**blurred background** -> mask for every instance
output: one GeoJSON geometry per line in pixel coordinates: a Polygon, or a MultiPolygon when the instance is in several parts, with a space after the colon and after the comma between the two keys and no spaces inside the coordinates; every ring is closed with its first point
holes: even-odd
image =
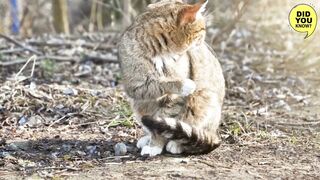
{"type": "MultiPolygon", "coordinates": [[[[138,14],[142,12],[148,4],[157,2],[157,0],[35,0],[0,0],[0,33],[7,38],[0,38],[0,60],[2,68],[0,82],[10,76],[18,66],[13,65],[22,65],[31,54],[40,55],[41,63],[37,63],[37,72],[46,71],[39,74],[55,74],[55,78],[64,73],[60,72],[61,68],[55,68],[64,63],[56,63],[65,60],[85,62],[100,62],[104,60],[116,61],[116,43],[121,34],[130,24],[138,14]],[[21,46],[23,54],[16,47],[18,42],[10,41],[10,37],[14,37],[27,46],[34,46],[30,52],[25,46],[21,46]],[[18,61],[12,64],[12,59],[18,61]]],[[[320,2],[316,0],[310,0],[292,1],[288,0],[275,2],[270,0],[255,1],[251,0],[232,0],[226,1],[210,0],[207,8],[208,18],[207,40],[213,47],[224,65],[229,62],[249,65],[253,64],[252,68],[259,73],[273,73],[279,70],[283,73],[295,75],[313,80],[317,85],[320,65],[319,46],[319,27],[311,37],[305,40],[305,34],[296,32],[289,26],[288,17],[291,8],[300,3],[307,3],[311,5],[318,11],[320,7],[320,2]]],[[[119,79],[118,71],[109,68],[105,71],[110,72],[112,79],[119,79]]],[[[84,68],[78,63],[74,71],[85,71],[89,67],[84,68]]],[[[190,3],[195,3],[197,0],[186,0],[190,3]]],[[[102,83],[106,86],[111,83],[102,83]]],[[[76,75],[87,73],[80,72],[76,75]]],[[[113,81],[113,85],[118,83],[113,81]]]]}
{"type": "MultiPolygon", "coordinates": [[[[0,33],[19,35],[23,37],[29,37],[33,35],[38,35],[46,33],[64,33],[69,34],[102,31],[120,31],[127,26],[128,26],[135,16],[143,11],[148,4],[156,2],[160,0],[79,0],[81,1],[73,0],[32,0],[28,1],[20,0],[2,0],[0,3],[0,33]]],[[[233,14],[247,1],[238,0],[234,1],[226,1],[220,2],[216,0],[209,2],[209,10],[212,15],[219,18],[219,23],[224,23],[228,22],[228,18],[232,18],[233,14]],[[224,22],[220,21],[225,18],[224,22]]],[[[193,3],[197,1],[188,0],[188,2],[193,3]]]]}
{"type": "Polygon", "coordinates": [[[7,33],[18,34],[25,37],[28,37],[32,35],[39,35],[45,33],[64,33],[68,34],[108,30],[120,30],[121,27],[128,25],[134,16],[135,16],[145,8],[147,4],[151,3],[151,0],[142,1],[136,0],[121,1],[115,0],[89,0],[85,1],[69,0],[54,0],[50,1],[44,0],[33,0],[29,1],[17,0],[4,0],[0,2],[1,21],[0,32],[7,33]]]}
{"type": "MultiPolygon", "coordinates": [[[[307,3],[313,6],[316,10],[320,10],[320,2],[316,0],[306,1],[275,1],[267,0],[254,1],[252,0],[232,0],[226,1],[210,0],[208,7],[209,20],[208,21],[208,40],[221,55],[226,55],[227,51],[232,45],[232,41],[241,48],[237,49],[239,52],[249,48],[250,53],[257,52],[264,54],[272,55],[271,57],[287,55],[285,58],[276,58],[276,62],[271,63],[265,63],[264,66],[272,66],[276,63],[278,68],[278,62],[285,63],[281,67],[285,66],[287,70],[292,70],[301,74],[308,72],[314,73],[318,72],[319,64],[318,48],[319,36],[318,28],[311,38],[304,40],[304,34],[295,32],[290,26],[288,22],[288,15],[292,7],[300,3],[307,3]],[[300,64],[297,70],[297,64],[300,64]]],[[[135,16],[142,12],[149,3],[157,2],[157,0],[50,0],[30,0],[26,1],[22,0],[0,0],[0,33],[7,35],[15,35],[21,38],[27,38],[58,34],[73,35],[84,35],[90,33],[104,32],[105,34],[112,33],[116,33],[120,34],[131,23],[135,16]]],[[[265,62],[275,59],[264,55],[265,62]]],[[[195,1],[190,0],[187,2],[194,3],[195,1]]]]}

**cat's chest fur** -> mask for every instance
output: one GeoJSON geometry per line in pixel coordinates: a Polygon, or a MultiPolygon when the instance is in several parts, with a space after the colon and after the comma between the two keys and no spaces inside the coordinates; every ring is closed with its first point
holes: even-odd
{"type": "Polygon", "coordinates": [[[190,63],[188,55],[185,52],[184,54],[178,55],[163,55],[154,57],[152,61],[154,65],[155,70],[160,77],[166,76],[167,78],[168,76],[173,77],[188,78],[190,75],[190,63]]]}

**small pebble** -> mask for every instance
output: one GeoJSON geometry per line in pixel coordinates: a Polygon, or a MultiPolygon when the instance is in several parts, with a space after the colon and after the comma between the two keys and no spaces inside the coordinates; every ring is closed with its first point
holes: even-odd
{"type": "Polygon", "coordinates": [[[35,82],[31,82],[30,85],[30,89],[34,91],[35,89],[36,91],[37,86],[35,82]]]}
{"type": "Polygon", "coordinates": [[[78,95],[78,91],[75,89],[70,88],[66,88],[63,92],[63,94],[71,96],[78,95]]]}
{"type": "Polygon", "coordinates": [[[60,110],[64,108],[65,106],[62,104],[60,104],[55,107],[56,108],[60,110]]]}
{"type": "Polygon", "coordinates": [[[9,159],[12,157],[10,153],[8,152],[7,152],[3,151],[5,152],[0,152],[0,158],[9,159]]]}
{"type": "Polygon", "coordinates": [[[90,94],[93,96],[98,96],[102,93],[101,92],[94,90],[95,91],[91,91],[90,94]]]}
{"type": "Polygon", "coordinates": [[[31,116],[26,124],[27,124],[28,127],[36,127],[42,124],[43,123],[41,117],[39,116],[31,116]]]}
{"type": "Polygon", "coordinates": [[[123,143],[117,143],[114,147],[115,155],[118,156],[122,156],[126,154],[127,152],[127,148],[125,144],[123,143]]]}
{"type": "Polygon", "coordinates": [[[5,109],[4,107],[0,105],[0,113],[2,113],[6,110],[5,109]]]}
{"type": "Polygon", "coordinates": [[[59,152],[53,152],[55,153],[51,153],[51,158],[56,159],[58,158],[59,152]]]}
{"type": "Polygon", "coordinates": [[[81,156],[85,156],[87,154],[85,152],[81,151],[77,150],[79,151],[76,151],[77,154],[81,156]]]}
{"type": "Polygon", "coordinates": [[[16,142],[13,142],[9,144],[6,145],[6,149],[10,151],[15,151],[24,150],[28,150],[30,147],[30,142],[26,141],[20,141],[16,142]]]}
{"type": "Polygon", "coordinates": [[[88,152],[86,153],[89,154],[91,156],[95,154],[97,147],[98,146],[93,145],[95,146],[87,146],[86,148],[88,152]]]}
{"type": "Polygon", "coordinates": [[[68,144],[63,144],[62,147],[64,151],[69,152],[72,148],[72,146],[68,144]]]}
{"type": "Polygon", "coordinates": [[[24,116],[22,117],[21,117],[19,121],[18,120],[19,126],[22,126],[26,124],[27,120],[28,119],[24,116]]]}
{"type": "Polygon", "coordinates": [[[16,144],[12,143],[6,146],[7,151],[8,150],[11,151],[16,151],[20,150],[18,146],[16,144]]]}

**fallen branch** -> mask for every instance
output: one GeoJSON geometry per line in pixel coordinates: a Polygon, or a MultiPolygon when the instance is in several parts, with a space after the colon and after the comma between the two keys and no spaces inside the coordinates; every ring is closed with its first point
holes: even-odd
{"type": "Polygon", "coordinates": [[[58,61],[62,62],[66,61],[66,62],[70,61],[68,62],[74,62],[79,61],[80,58],[65,56],[57,56],[51,55],[47,55],[45,56],[41,56],[37,59],[39,60],[43,60],[46,59],[58,61]]]}
{"type": "Polygon", "coordinates": [[[5,67],[21,64],[25,63],[28,61],[25,59],[18,59],[16,60],[9,61],[5,62],[1,62],[0,60],[0,67],[5,67]]]}
{"type": "Polygon", "coordinates": [[[205,160],[198,159],[194,159],[197,160],[195,161],[201,163],[213,168],[223,168],[228,170],[232,169],[230,167],[222,165],[216,164],[211,163],[205,160]]]}
{"type": "Polygon", "coordinates": [[[56,120],[49,125],[49,127],[51,127],[56,124],[60,122],[65,119],[72,117],[78,114],[79,113],[69,113],[65,115],[64,116],[57,120],[56,120]]]}
{"type": "Polygon", "coordinates": [[[53,47],[57,47],[61,48],[61,46],[68,48],[76,47],[78,46],[90,49],[99,50],[109,50],[115,48],[115,46],[113,45],[108,44],[102,45],[100,42],[99,44],[93,43],[88,43],[78,44],[74,42],[55,42],[49,43],[47,42],[31,41],[30,40],[29,44],[35,46],[44,46],[53,47]]]}
{"type": "MultiPolygon", "coordinates": [[[[61,56],[48,55],[44,56],[41,56],[37,57],[37,61],[39,61],[47,59],[56,61],[61,62],[76,62],[83,61],[81,62],[88,61],[92,61],[92,62],[97,64],[112,63],[119,63],[119,62],[116,57],[103,57],[99,56],[85,55],[82,59],[75,57],[65,56],[61,56]]],[[[1,62],[0,60],[0,67],[5,67],[22,64],[26,63],[29,60],[25,59],[18,59],[16,60],[9,61],[5,62],[1,62]]]]}
{"type": "Polygon", "coordinates": [[[47,170],[63,170],[74,171],[78,171],[82,169],[71,167],[43,167],[41,168],[36,168],[36,171],[47,170]]]}
{"type": "Polygon", "coordinates": [[[50,124],[49,127],[51,127],[56,124],[68,117],[69,117],[71,116],[66,115],[64,116],[50,124]]]}
{"type": "Polygon", "coordinates": [[[14,44],[22,48],[27,51],[31,52],[37,55],[42,55],[43,53],[36,50],[27,46],[26,46],[19,42],[11,38],[10,37],[0,33],[0,37],[1,37],[14,44]]]}
{"type": "Polygon", "coordinates": [[[85,55],[83,59],[81,60],[84,61],[90,61],[96,64],[112,63],[119,63],[118,59],[115,57],[105,57],[99,56],[85,55]]]}
{"type": "MultiPolygon", "coordinates": [[[[78,59],[73,57],[61,56],[53,56],[50,55],[46,56],[42,56],[35,58],[39,61],[46,59],[48,59],[58,61],[65,62],[63,61],[70,62],[75,62],[80,60],[78,59]]],[[[0,67],[6,67],[16,65],[23,64],[27,62],[29,60],[25,59],[18,59],[16,60],[15,60],[3,62],[0,61],[0,67]]]]}
{"type": "Polygon", "coordinates": [[[4,50],[0,51],[0,54],[10,54],[24,51],[24,48],[16,48],[12,49],[4,50]]]}
{"type": "Polygon", "coordinates": [[[303,126],[301,127],[310,126],[314,127],[320,125],[320,121],[314,121],[316,122],[301,123],[288,123],[282,122],[284,123],[280,122],[274,124],[277,125],[292,127],[298,127],[303,126]]]}

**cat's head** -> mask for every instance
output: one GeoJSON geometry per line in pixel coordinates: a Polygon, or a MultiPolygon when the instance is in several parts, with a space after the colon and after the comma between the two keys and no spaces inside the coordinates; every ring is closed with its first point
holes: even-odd
{"type": "Polygon", "coordinates": [[[206,32],[206,28],[205,17],[203,16],[208,0],[199,0],[199,2],[195,4],[191,4],[185,3],[181,0],[164,0],[157,3],[148,6],[149,15],[151,14],[155,19],[159,19],[159,22],[162,26],[164,31],[168,31],[174,43],[172,46],[177,46],[176,49],[185,50],[191,47],[199,44],[203,42],[205,37],[206,32]]]}

